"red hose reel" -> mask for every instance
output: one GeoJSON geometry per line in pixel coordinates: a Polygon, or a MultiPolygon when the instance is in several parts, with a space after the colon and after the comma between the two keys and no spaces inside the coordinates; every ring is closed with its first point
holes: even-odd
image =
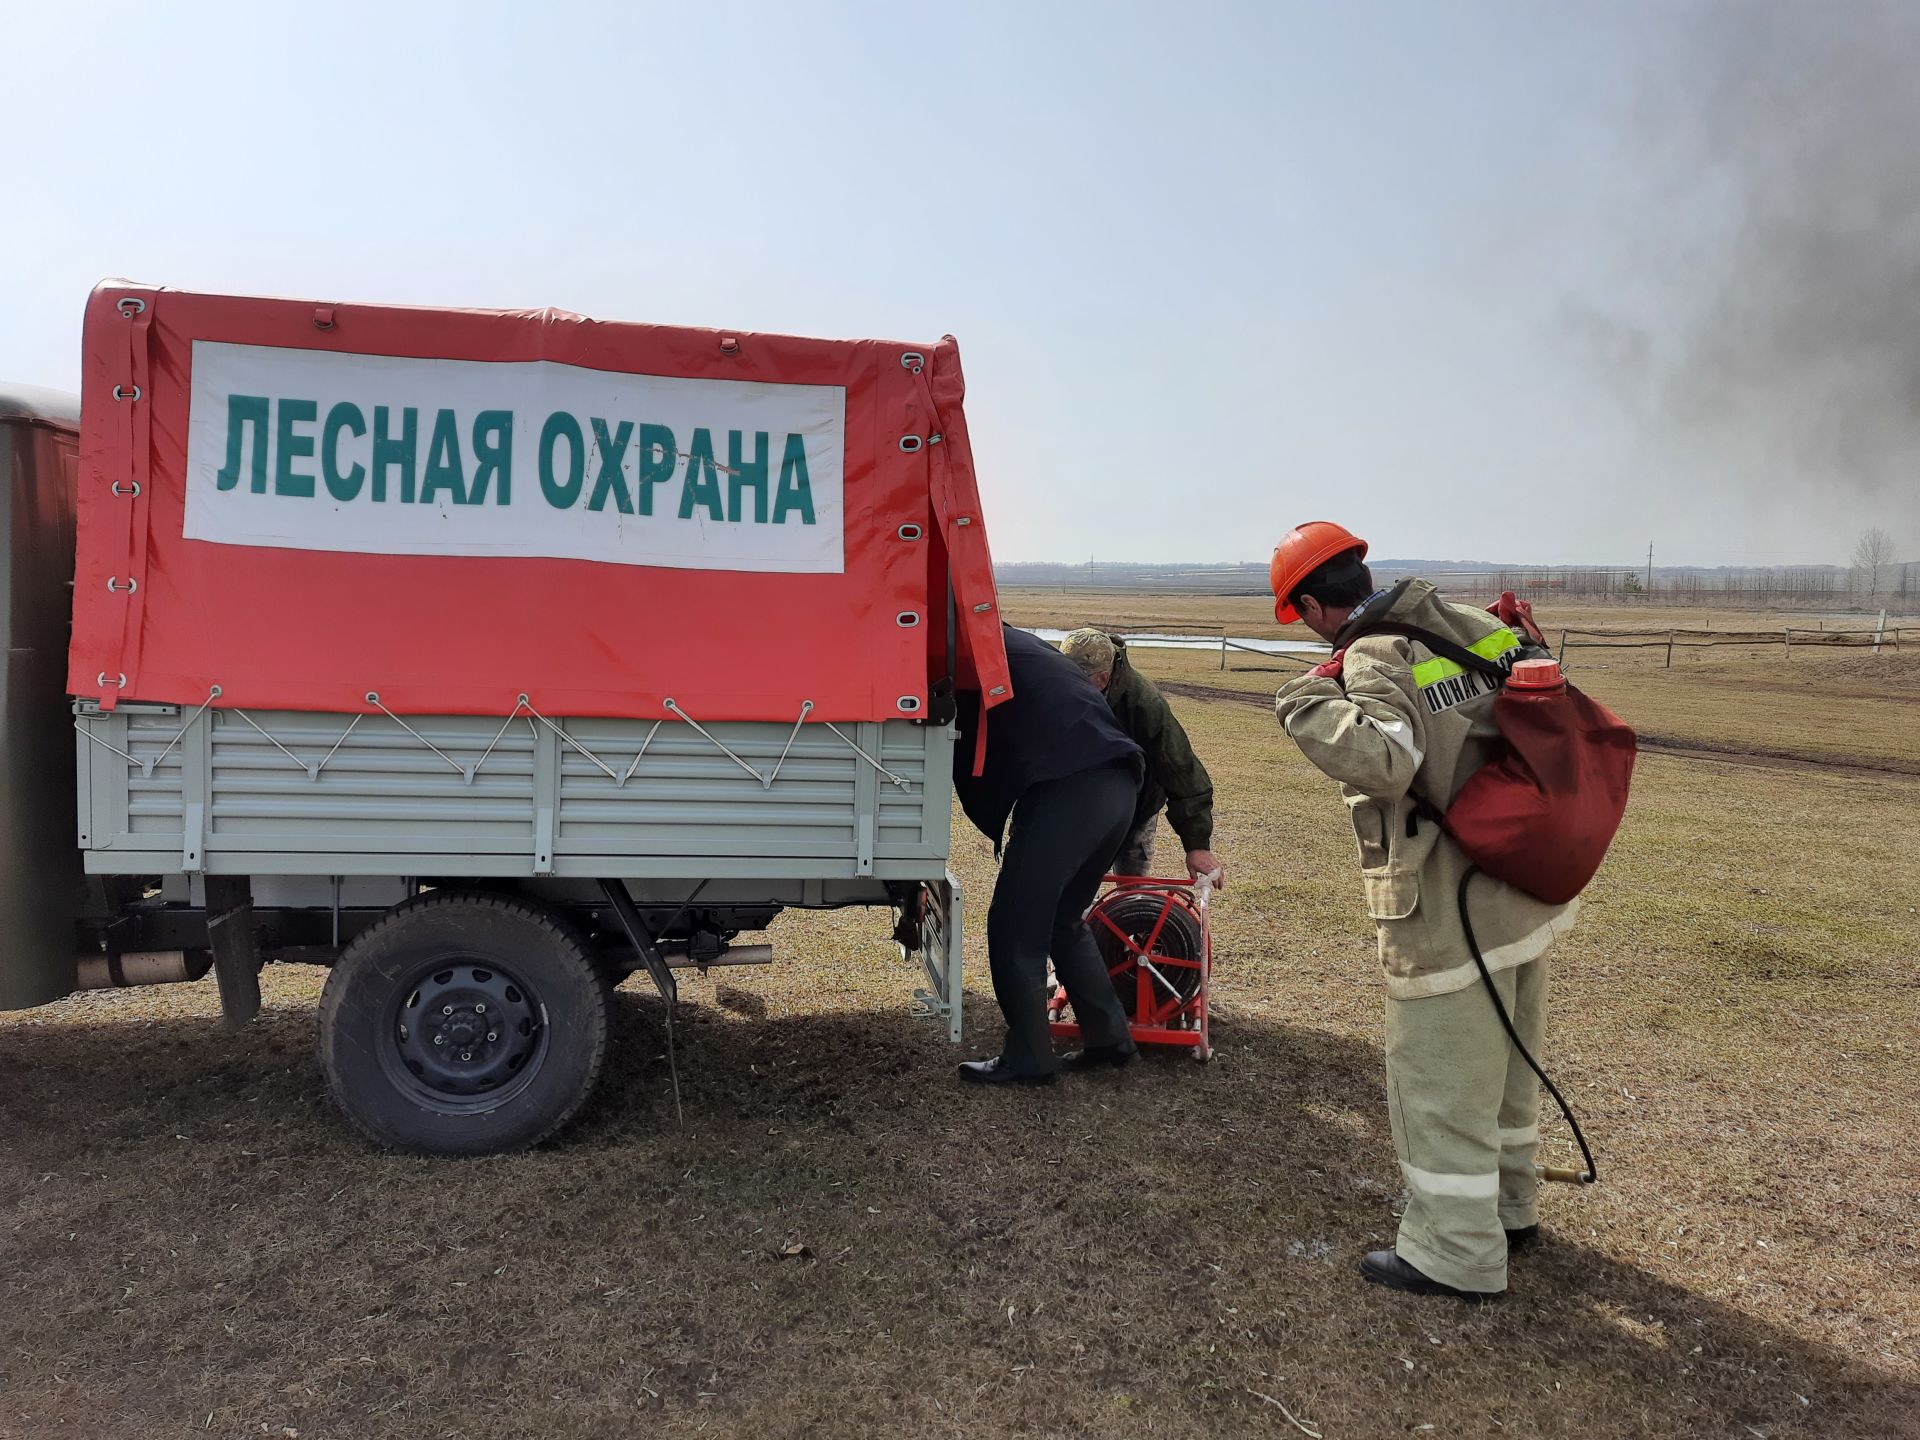
{"type": "MultiPolygon", "coordinates": [[[[1188,1047],[1202,1063],[1211,1059],[1209,1005],[1211,955],[1208,903],[1211,887],[1202,880],[1107,875],[1102,892],[1088,912],[1087,921],[1129,1021],[1129,1030],[1136,1043],[1188,1047]]],[[[1053,1036],[1076,1040],[1081,1034],[1079,1024],[1064,1018],[1072,1002],[1063,985],[1057,986],[1048,1006],[1053,1036]]]]}

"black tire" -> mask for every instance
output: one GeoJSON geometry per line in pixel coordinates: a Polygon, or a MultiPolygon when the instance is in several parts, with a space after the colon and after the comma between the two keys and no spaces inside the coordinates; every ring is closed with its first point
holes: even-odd
{"type": "MultiPolygon", "coordinates": [[[[1161,928],[1155,947],[1157,953],[1184,960],[1198,961],[1204,947],[1200,927],[1184,905],[1168,906],[1164,894],[1156,891],[1130,891],[1124,888],[1112,892],[1093,907],[1125,935],[1143,945],[1158,924],[1161,928]]],[[[1136,1015],[1136,959],[1125,943],[1106,925],[1096,922],[1090,926],[1102,958],[1113,980],[1116,994],[1129,1016],[1137,1020],[1146,1018],[1136,1015]]],[[[1189,1004],[1198,993],[1201,977],[1198,969],[1179,967],[1164,972],[1176,995],[1172,996],[1156,990],[1156,1003],[1189,1004]]]]}
{"type": "Polygon", "coordinates": [[[523,1150],[552,1137],[582,1108],[598,1080],[608,1044],[608,991],[588,947],[558,917],[519,898],[484,893],[434,892],[398,907],[348,945],[328,977],[320,1009],[319,1058],[333,1097],[353,1124],[381,1147],[427,1155],[472,1155],[523,1150]]]}

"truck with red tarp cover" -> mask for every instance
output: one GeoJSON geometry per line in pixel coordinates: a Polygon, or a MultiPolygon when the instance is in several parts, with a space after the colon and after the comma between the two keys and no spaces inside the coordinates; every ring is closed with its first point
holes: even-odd
{"type": "Polygon", "coordinates": [[[643,969],[673,1005],[676,969],[765,961],[770,947],[735,943],[789,908],[892,907],[895,938],[925,969],[917,1003],[960,1033],[960,894],[948,870],[955,687],[979,689],[989,709],[1011,694],[954,345],[840,341],[597,321],[560,311],[484,312],[216,296],[108,281],[87,304],[77,440],[71,415],[35,412],[36,464],[2,449],[12,615],[31,617],[36,663],[9,672],[6,772],[16,880],[30,852],[59,877],[0,890],[27,944],[0,961],[0,1008],[21,1008],[87,987],[215,978],[229,1024],[252,1018],[266,960],[322,962],[321,1068],[347,1116],[378,1144],[437,1154],[519,1149],[555,1134],[586,1100],[603,1062],[610,985],[643,969]]]}

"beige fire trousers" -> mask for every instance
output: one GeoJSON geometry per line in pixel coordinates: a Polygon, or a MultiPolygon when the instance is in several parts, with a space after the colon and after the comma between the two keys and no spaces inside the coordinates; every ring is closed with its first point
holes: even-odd
{"type": "MultiPolygon", "coordinates": [[[[1430,1278],[1459,1289],[1485,1293],[1504,1291],[1507,1281],[1506,1231],[1537,1222],[1535,1160],[1538,1143],[1538,1081],[1505,1034],[1485,986],[1477,976],[1471,986],[1439,995],[1386,1002],[1386,1066],[1392,1134],[1409,1197],[1395,1246],[1399,1255],[1430,1278]]],[[[1492,974],[1495,985],[1526,1047],[1539,1060],[1548,979],[1547,960],[1543,957],[1492,974]]]]}

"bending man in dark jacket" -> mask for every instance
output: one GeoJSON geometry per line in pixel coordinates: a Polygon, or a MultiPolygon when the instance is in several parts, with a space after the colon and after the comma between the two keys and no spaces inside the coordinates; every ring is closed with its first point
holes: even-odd
{"type": "Polygon", "coordinates": [[[1144,770],[1142,753],[1070,661],[1043,640],[1002,626],[1014,697],[987,713],[984,769],[973,774],[981,720],[980,695],[963,691],[958,698],[961,738],[954,755],[955,788],[967,817],[1001,850],[1001,867],[988,914],[987,933],[992,981],[1009,1032],[999,1057],[961,1064],[960,1077],[974,1083],[1049,1084],[1059,1069],[1124,1064],[1135,1054],[1126,1017],[1084,918],[1110,861],[1129,831],[1144,770]],[[1052,1051],[1047,1012],[1048,955],[1072,998],[1085,1049],[1061,1058],[1052,1051]]]}
{"type": "Polygon", "coordinates": [[[1223,889],[1224,866],[1210,848],[1213,828],[1213,786],[1209,775],[1172,710],[1157,688],[1130,664],[1123,641],[1097,629],[1080,629],[1067,634],[1060,648],[1105,696],[1118,723],[1146,754],[1147,772],[1127,840],[1111,863],[1115,874],[1150,875],[1159,810],[1164,807],[1169,823],[1184,846],[1187,870],[1192,876],[1213,875],[1223,889]]]}

